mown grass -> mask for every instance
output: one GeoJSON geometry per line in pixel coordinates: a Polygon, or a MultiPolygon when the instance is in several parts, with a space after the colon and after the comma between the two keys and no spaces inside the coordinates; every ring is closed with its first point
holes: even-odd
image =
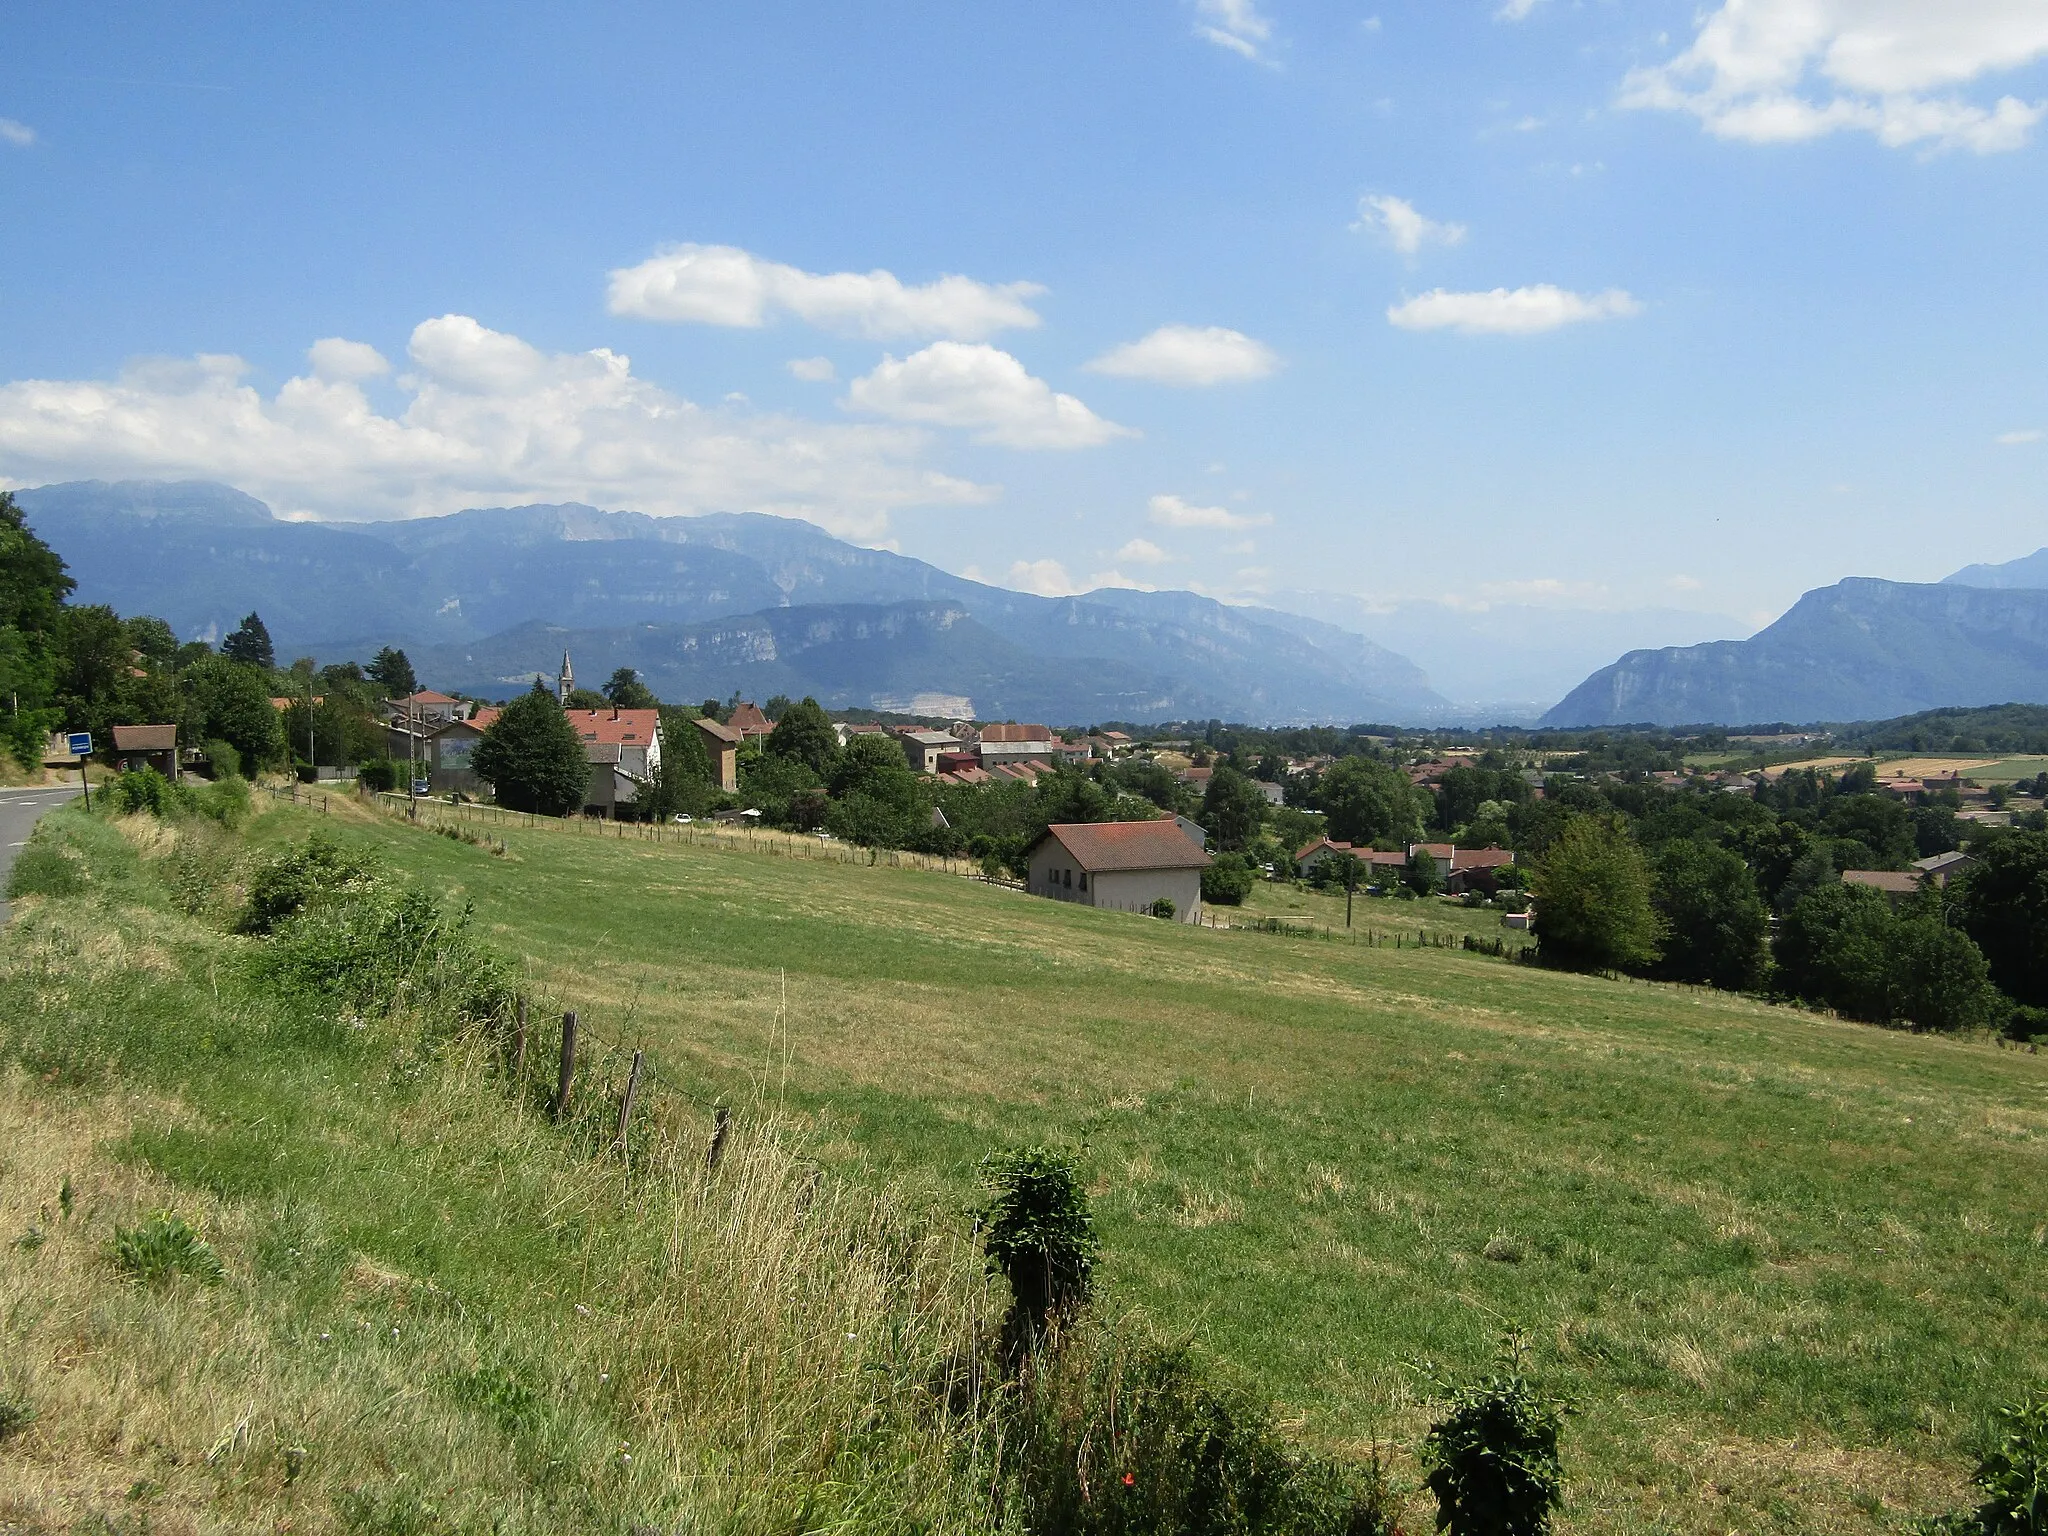
{"type": "Polygon", "coordinates": [[[1049,903],[943,875],[509,829],[507,858],[367,817],[345,833],[463,894],[533,979],[712,1095],[764,1092],[807,1120],[833,1166],[922,1188],[942,1207],[966,1204],[975,1162],[991,1144],[1039,1139],[1080,1149],[1104,1225],[1107,1293],[1193,1334],[1281,1397],[1304,1434],[1333,1445],[1414,1444],[1425,1418],[1412,1362],[1477,1366],[1511,1322],[1536,1339],[1538,1367],[1578,1404],[1567,1434],[1568,1530],[1874,1530],[1959,1500],[1968,1449],[1990,1409],[2048,1373],[2043,1186],[2048,1062],[1992,1043],[1896,1034],[1714,993],[1555,974],[1449,950],[1394,950],[1184,927],[1049,903]]]}

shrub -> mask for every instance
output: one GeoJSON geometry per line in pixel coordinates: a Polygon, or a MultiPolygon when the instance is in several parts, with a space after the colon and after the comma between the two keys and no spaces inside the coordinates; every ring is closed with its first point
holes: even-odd
{"type": "Polygon", "coordinates": [[[2032,1396],[1998,1411],[2001,1433],[1998,1443],[1981,1459],[1974,1479],[1989,1497],[1976,1516],[1986,1536],[2040,1536],[2048,1531],[2048,1396],[2032,1396]]]}
{"type": "Polygon", "coordinates": [[[400,771],[396,762],[388,758],[377,758],[363,764],[358,769],[358,782],[362,787],[379,792],[389,792],[396,789],[400,782],[400,771]]]}
{"type": "Polygon", "coordinates": [[[128,815],[146,812],[160,818],[166,817],[173,810],[173,792],[171,783],[152,766],[122,773],[103,790],[106,808],[113,814],[128,815]]]}
{"type": "Polygon", "coordinates": [[[85,887],[85,875],[81,862],[47,837],[32,838],[14,862],[5,892],[10,899],[28,896],[65,897],[79,894],[85,887]]]}
{"type": "Polygon", "coordinates": [[[165,1283],[182,1273],[207,1284],[217,1283],[225,1276],[221,1263],[211,1246],[182,1218],[161,1209],[136,1228],[116,1227],[110,1251],[115,1265],[137,1281],[153,1284],[165,1283]]]}
{"type": "Polygon", "coordinates": [[[1087,1201],[1071,1159],[1060,1153],[1037,1146],[990,1155],[981,1166],[982,1182],[994,1193],[977,1214],[989,1265],[1009,1282],[1013,1299],[1004,1332],[1013,1357],[1034,1348],[1054,1319],[1073,1317],[1086,1302],[1091,1290],[1096,1241],[1087,1201]]]}
{"type": "Polygon", "coordinates": [[[32,1424],[38,1416],[37,1409],[23,1396],[0,1397],[0,1444],[32,1424]]]}
{"type": "Polygon", "coordinates": [[[1216,856],[1201,875],[1201,898],[1213,904],[1237,906],[1243,903],[1252,890],[1256,876],[1249,860],[1240,854],[1224,853],[1216,856]]]}
{"type": "Polygon", "coordinates": [[[1021,1528],[1097,1536],[1171,1532],[1178,1536],[1374,1536],[1395,1529],[1377,1466],[1362,1471],[1292,1451],[1279,1432],[1270,1411],[1248,1393],[1209,1374],[1188,1344],[1162,1341],[1138,1330],[1082,1325],[1063,1335],[1056,1355],[1036,1363],[1020,1389],[1011,1429],[1016,1524],[1021,1528]]]}
{"type": "Polygon", "coordinates": [[[1543,1536],[1563,1492],[1558,1450],[1562,1407],[1543,1395],[1523,1372],[1521,1341],[1510,1339],[1507,1354],[1486,1377],[1467,1383],[1435,1383],[1450,1411],[1432,1427],[1424,1443],[1425,1484],[1438,1502],[1438,1528],[1457,1536],[1543,1536]]]}
{"type": "Polygon", "coordinates": [[[204,743],[204,751],[211,775],[215,780],[242,776],[242,766],[241,755],[234,746],[225,740],[215,739],[204,743]]]}
{"type": "Polygon", "coordinates": [[[281,921],[258,961],[259,969],[288,993],[318,1004],[324,1014],[337,1009],[358,1018],[386,1016],[406,1007],[453,1028],[500,1017],[515,991],[502,961],[477,942],[470,930],[468,911],[449,917],[426,890],[372,882],[346,889],[281,921]]]}
{"type": "Polygon", "coordinates": [[[315,832],[305,842],[288,846],[260,868],[252,880],[243,913],[236,926],[240,933],[269,934],[280,924],[323,897],[348,888],[367,886],[377,877],[373,862],[362,854],[344,850],[324,833],[315,832]]]}
{"type": "Polygon", "coordinates": [[[1171,898],[1161,896],[1150,903],[1146,910],[1153,917],[1166,920],[1176,918],[1178,908],[1171,898]]]}

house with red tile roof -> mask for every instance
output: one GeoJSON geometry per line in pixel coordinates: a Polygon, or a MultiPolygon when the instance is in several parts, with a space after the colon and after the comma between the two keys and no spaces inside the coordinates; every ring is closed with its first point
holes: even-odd
{"type": "Polygon", "coordinates": [[[639,789],[650,783],[659,768],[661,755],[659,710],[614,708],[593,710],[565,710],[565,716],[584,743],[591,768],[584,809],[613,817],[635,805],[639,789]]]}
{"type": "Polygon", "coordinates": [[[983,725],[979,730],[978,751],[981,767],[993,771],[998,765],[1017,764],[1030,762],[1052,765],[1063,758],[1062,744],[1050,728],[1042,724],[1005,724],[983,725]]]}
{"type": "Polygon", "coordinates": [[[725,723],[743,738],[764,737],[772,733],[774,725],[752,701],[745,701],[736,706],[725,723]]]}
{"type": "Polygon", "coordinates": [[[729,794],[737,790],[736,753],[743,740],[739,732],[723,723],[706,716],[693,720],[711,770],[712,783],[729,794]]]}
{"type": "Polygon", "coordinates": [[[1212,860],[1170,819],[1147,821],[1053,825],[1031,848],[1028,858],[1027,888],[1034,896],[1130,912],[1147,912],[1162,898],[1172,903],[1175,920],[1188,924],[1200,920],[1201,872],[1212,860]]]}

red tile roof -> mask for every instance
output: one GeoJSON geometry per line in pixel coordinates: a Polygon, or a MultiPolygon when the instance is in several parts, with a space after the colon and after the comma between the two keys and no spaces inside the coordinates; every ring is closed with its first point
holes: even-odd
{"type": "Polygon", "coordinates": [[[629,709],[625,710],[566,710],[567,718],[585,742],[646,746],[653,741],[659,725],[659,711],[654,709],[629,709]]]}
{"type": "Polygon", "coordinates": [[[744,739],[739,732],[728,726],[707,716],[700,716],[694,722],[699,729],[719,742],[728,745],[737,745],[744,739]]]}
{"type": "Polygon", "coordinates": [[[1464,870],[1478,868],[1493,868],[1511,865],[1515,862],[1515,855],[1509,850],[1491,848],[1487,849],[1457,849],[1453,855],[1453,870],[1464,870]]]}
{"type": "Polygon", "coordinates": [[[1921,888],[1923,876],[1915,872],[1868,871],[1853,870],[1842,873],[1843,884],[1867,886],[1891,894],[1912,894],[1921,888]]]}
{"type": "Polygon", "coordinates": [[[1053,742],[1054,736],[1049,727],[1041,724],[997,724],[981,727],[980,738],[983,742],[1012,743],[1053,742]]]}
{"type": "Polygon", "coordinates": [[[773,729],[773,725],[754,702],[746,701],[736,706],[726,723],[730,728],[743,736],[769,734],[773,729]]]}
{"type": "Polygon", "coordinates": [[[466,723],[481,732],[489,729],[497,720],[502,713],[502,709],[488,706],[479,706],[466,723]]]}
{"type": "Polygon", "coordinates": [[[1211,861],[1209,855],[1199,847],[1170,819],[1151,821],[1053,825],[1045,835],[1059,842],[1082,869],[1091,873],[1178,868],[1205,868],[1211,861]]]}
{"type": "Polygon", "coordinates": [[[402,704],[410,702],[425,705],[439,705],[452,704],[459,702],[451,696],[433,690],[422,690],[394,702],[402,704]]]}

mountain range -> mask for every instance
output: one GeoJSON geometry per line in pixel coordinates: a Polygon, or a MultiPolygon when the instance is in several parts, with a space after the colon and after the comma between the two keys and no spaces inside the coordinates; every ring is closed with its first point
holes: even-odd
{"type": "Polygon", "coordinates": [[[1633,651],[1597,671],[1542,718],[1545,725],[1833,722],[1879,719],[1945,707],[2048,702],[2048,549],[2006,564],[1969,566],[1938,583],[1904,583],[1857,577],[1804,594],[1781,618],[1748,640],[1633,651]]]}
{"type": "Polygon", "coordinates": [[[282,654],[364,658],[381,644],[406,646],[422,677],[443,688],[499,696],[555,672],[566,649],[587,682],[629,664],[668,699],[812,693],[828,706],[1080,721],[1226,718],[1250,723],[1396,721],[1439,715],[1450,705],[1407,658],[1349,630],[1296,614],[1230,607],[1193,593],[1106,589],[1070,598],[1045,598],[966,580],[909,557],[847,544],[802,521],[750,513],[658,518],[573,504],[482,509],[407,521],[330,524],[278,520],[261,501],[211,482],[90,482],[55,485],[15,493],[34,527],[69,563],[81,600],[164,617],[184,636],[216,639],[252,610],[262,614],[282,654]]]}

